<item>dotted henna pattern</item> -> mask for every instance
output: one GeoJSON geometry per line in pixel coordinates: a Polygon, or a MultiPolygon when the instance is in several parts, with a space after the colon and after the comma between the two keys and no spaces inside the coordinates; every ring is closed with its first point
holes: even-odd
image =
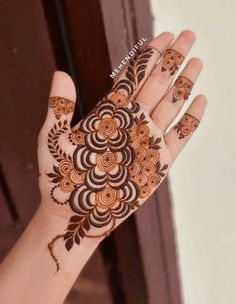
{"type": "Polygon", "coordinates": [[[187,78],[183,76],[179,76],[175,82],[175,88],[173,92],[173,97],[172,101],[173,103],[179,101],[177,100],[182,100],[186,101],[190,95],[191,91],[193,87],[193,82],[187,78]]]}
{"type": "Polygon", "coordinates": [[[181,139],[189,135],[193,132],[195,131],[199,124],[199,120],[193,116],[187,113],[186,112],[177,124],[176,124],[174,128],[177,132],[179,135],[179,139],[181,139]]]}
{"type": "Polygon", "coordinates": [[[170,76],[173,76],[177,71],[179,67],[182,63],[184,59],[184,56],[175,50],[173,49],[167,49],[162,59],[162,66],[161,71],[163,72],[168,71],[170,72],[170,76]]]}
{"type": "Polygon", "coordinates": [[[53,166],[53,171],[47,174],[54,186],[51,191],[51,196],[54,202],[62,205],[68,203],[74,214],[70,219],[65,234],[59,234],[47,245],[59,271],[59,264],[53,252],[53,245],[56,240],[63,238],[68,252],[75,244],[79,245],[84,237],[92,238],[107,237],[116,226],[117,220],[123,218],[140,206],[141,200],[147,198],[166,174],[167,165],[162,166],[160,160],[161,138],[156,138],[151,135],[147,115],[143,113],[138,104],[129,100],[133,92],[145,75],[145,68],[153,52],[152,48],[148,47],[136,59],[131,62],[126,74],[126,78],[118,82],[112,89],[80,123],[69,135],[69,141],[74,149],[70,155],[62,151],[60,147],[60,137],[65,136],[68,126],[67,121],[56,123],[51,129],[48,136],[48,147],[57,164],[53,166]],[[60,202],[56,197],[55,190],[68,195],[68,199],[64,202],[60,202]]]}

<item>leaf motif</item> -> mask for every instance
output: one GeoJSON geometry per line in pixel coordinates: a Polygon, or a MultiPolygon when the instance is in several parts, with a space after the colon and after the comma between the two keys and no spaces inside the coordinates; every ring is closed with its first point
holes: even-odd
{"type": "Polygon", "coordinates": [[[143,70],[145,70],[146,66],[147,65],[139,65],[137,69],[137,73],[138,73],[143,70]]]}
{"type": "Polygon", "coordinates": [[[133,75],[135,74],[134,69],[132,66],[129,66],[127,70],[133,75]]]}
{"type": "Polygon", "coordinates": [[[166,176],[165,175],[163,172],[158,172],[158,174],[162,177],[166,176]]]}
{"type": "Polygon", "coordinates": [[[50,173],[46,175],[51,178],[57,177],[57,174],[53,173],[50,173]]]}
{"type": "Polygon", "coordinates": [[[149,54],[143,54],[141,57],[142,59],[147,58],[148,59],[153,55],[149,54]]]}
{"type": "Polygon", "coordinates": [[[65,243],[65,248],[66,246],[67,251],[70,251],[73,246],[74,242],[73,238],[69,238],[65,243]]]}
{"type": "Polygon", "coordinates": [[[80,238],[78,234],[76,234],[74,239],[77,245],[81,244],[80,243],[80,238]]]}
{"type": "Polygon", "coordinates": [[[58,174],[60,174],[60,172],[58,168],[59,167],[53,166],[54,171],[58,174]]]}
{"type": "Polygon", "coordinates": [[[156,144],[160,142],[161,142],[161,138],[156,138],[155,143],[156,144]]]}
{"type": "Polygon", "coordinates": [[[76,216],[72,216],[70,219],[70,222],[80,222],[83,218],[83,217],[75,215],[76,216]]]}
{"type": "Polygon", "coordinates": [[[160,162],[159,160],[156,164],[157,170],[158,171],[159,171],[161,166],[160,162]]]}
{"type": "Polygon", "coordinates": [[[57,183],[61,181],[62,177],[60,176],[55,178],[51,181],[54,183],[57,183]]]}
{"type": "Polygon", "coordinates": [[[84,231],[82,227],[83,226],[81,226],[78,231],[79,235],[83,238],[85,235],[84,231]]]}
{"type": "Polygon", "coordinates": [[[168,167],[168,165],[166,164],[162,167],[161,171],[163,171],[167,169],[168,167]]]}
{"type": "Polygon", "coordinates": [[[141,52],[145,53],[149,53],[149,52],[153,53],[153,52],[152,48],[148,46],[149,47],[147,47],[141,52]]]}
{"type": "Polygon", "coordinates": [[[64,159],[60,157],[56,157],[58,162],[60,162],[64,160],[64,159]]]}
{"type": "Polygon", "coordinates": [[[130,61],[130,66],[134,66],[135,64],[135,60],[134,59],[130,61]]]}
{"type": "Polygon", "coordinates": [[[137,78],[138,80],[138,84],[141,82],[145,75],[145,71],[141,71],[143,72],[140,72],[137,78]]]}
{"type": "Polygon", "coordinates": [[[69,224],[67,228],[67,230],[72,230],[72,231],[76,229],[78,226],[78,224],[69,224]]]}
{"type": "Polygon", "coordinates": [[[142,122],[144,120],[145,116],[143,112],[142,113],[140,116],[140,122],[142,122]]]}
{"type": "Polygon", "coordinates": [[[135,78],[131,73],[127,71],[126,73],[126,77],[132,82],[135,83],[135,78]]]}
{"type": "Polygon", "coordinates": [[[87,216],[83,223],[83,227],[88,231],[90,228],[90,224],[88,219],[87,216]]]}
{"type": "Polygon", "coordinates": [[[64,236],[64,240],[65,240],[73,236],[74,232],[70,231],[67,231],[64,236]]]}
{"type": "Polygon", "coordinates": [[[142,58],[137,62],[138,66],[140,64],[144,64],[148,63],[148,60],[146,59],[142,59],[142,58]]]}

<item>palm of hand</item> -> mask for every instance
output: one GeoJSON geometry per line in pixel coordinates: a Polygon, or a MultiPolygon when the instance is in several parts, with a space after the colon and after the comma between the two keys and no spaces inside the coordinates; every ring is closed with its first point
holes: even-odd
{"type": "MultiPolygon", "coordinates": [[[[49,243],[48,247],[59,271],[59,264],[53,252],[53,244],[58,238],[63,238],[68,252],[75,244],[80,245],[83,238],[102,238],[108,236],[112,230],[122,222],[142,204],[160,184],[166,176],[170,167],[174,160],[173,155],[165,141],[163,132],[139,103],[132,101],[134,96],[147,77],[146,73],[149,61],[154,51],[148,46],[136,59],[132,60],[123,78],[115,84],[112,90],[97,104],[95,108],[71,130],[70,123],[74,108],[74,102],[62,97],[52,96],[49,100],[49,109],[47,123],[42,129],[39,139],[39,160],[40,172],[44,172],[40,175],[40,186],[43,199],[55,204],[55,208],[62,208],[61,213],[68,221],[66,232],[58,235],[49,243]]],[[[173,129],[180,139],[186,137],[198,127],[198,119],[189,114],[185,114],[183,118],[173,129]]],[[[182,98],[186,100],[190,92],[185,89],[181,94],[174,97],[173,103],[182,98]]],[[[171,77],[177,71],[176,63],[171,71],[171,77]]],[[[162,65],[162,72],[167,70],[162,65]]],[[[164,55],[164,64],[167,60],[164,55]]]]}
{"type": "MultiPolygon", "coordinates": [[[[140,205],[160,183],[166,174],[170,159],[170,155],[164,143],[162,133],[157,127],[152,125],[150,117],[141,110],[138,104],[133,103],[123,97],[121,106],[120,93],[115,92],[110,94],[98,104],[90,114],[82,120],[76,128],[70,130],[67,120],[60,121],[52,127],[48,135],[48,147],[50,152],[57,164],[53,166],[53,171],[47,174],[54,186],[50,191],[50,196],[55,203],[63,205],[69,203],[73,213],[65,236],[66,246],[69,251],[75,241],[78,245],[83,237],[98,237],[107,236],[115,227],[119,221],[123,219],[140,205]],[[71,146],[71,153],[66,153],[64,148],[59,145],[61,136],[67,140],[67,146],[71,146]],[[162,164],[163,152],[166,160],[164,165],[162,164]]],[[[64,102],[68,102],[58,97],[50,99],[50,104],[64,102]]]]}

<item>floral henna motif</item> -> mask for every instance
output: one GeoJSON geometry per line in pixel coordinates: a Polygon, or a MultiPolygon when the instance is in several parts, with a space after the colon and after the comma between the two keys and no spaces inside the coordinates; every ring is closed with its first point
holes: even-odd
{"type": "Polygon", "coordinates": [[[52,108],[56,118],[59,119],[63,114],[66,115],[70,113],[74,112],[74,103],[71,101],[61,97],[52,97],[50,98],[49,99],[49,107],[52,108]]]}
{"type": "Polygon", "coordinates": [[[183,76],[179,76],[175,82],[175,88],[173,92],[173,97],[172,101],[173,103],[177,101],[182,99],[185,101],[187,100],[190,94],[193,87],[193,82],[187,78],[183,76]]]}
{"type": "Polygon", "coordinates": [[[129,167],[129,172],[132,180],[138,185],[140,190],[139,197],[142,198],[146,198],[151,192],[153,187],[157,186],[161,182],[161,177],[165,176],[164,172],[169,166],[165,165],[161,168],[159,148],[160,149],[159,143],[162,142],[160,138],[155,139],[149,136],[149,132],[148,121],[145,120],[145,116],[142,112],[140,118],[136,117],[133,126],[128,130],[130,133],[131,141],[130,145],[134,148],[135,152],[135,156],[132,163],[129,167]]]}
{"type": "Polygon", "coordinates": [[[184,56],[180,54],[180,53],[173,49],[167,49],[163,57],[162,62],[162,66],[161,71],[163,72],[168,71],[170,72],[170,76],[174,75],[177,71],[179,67],[183,61],[184,60],[184,56]]]}
{"type": "Polygon", "coordinates": [[[175,125],[174,129],[176,130],[179,135],[179,139],[185,138],[184,137],[189,135],[193,132],[195,131],[199,124],[199,120],[193,116],[187,113],[185,113],[179,122],[175,125]]]}
{"type": "Polygon", "coordinates": [[[53,246],[55,241],[63,238],[68,252],[75,244],[79,245],[83,238],[93,238],[106,237],[117,225],[117,221],[123,219],[134,210],[140,206],[141,202],[149,196],[165,176],[168,165],[162,166],[160,161],[161,139],[154,137],[151,133],[147,115],[142,112],[139,105],[128,100],[145,75],[145,69],[153,50],[148,46],[130,65],[126,74],[126,78],[118,82],[114,87],[80,123],[70,134],[66,133],[68,128],[67,121],[60,121],[51,128],[48,137],[48,146],[51,154],[57,163],[53,167],[53,171],[47,174],[54,186],[51,191],[51,197],[54,202],[62,205],[68,203],[74,213],[70,219],[65,234],[58,234],[48,245],[49,251],[59,271],[59,264],[53,252],[53,246]],[[69,154],[62,151],[60,147],[60,138],[67,135],[73,149],[69,154]],[[62,193],[66,198],[63,203],[56,197],[62,193]]]}

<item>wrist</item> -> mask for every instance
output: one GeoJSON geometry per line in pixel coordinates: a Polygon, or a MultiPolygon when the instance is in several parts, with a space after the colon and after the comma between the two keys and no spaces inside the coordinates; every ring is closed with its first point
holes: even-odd
{"type": "Polygon", "coordinates": [[[57,270],[57,266],[54,259],[52,257],[52,253],[56,258],[59,265],[59,270],[67,273],[75,273],[79,274],[85,264],[102,240],[104,238],[90,238],[84,237],[81,241],[79,245],[75,244],[72,249],[68,251],[65,246],[64,235],[69,222],[69,220],[72,214],[69,208],[68,209],[63,206],[58,206],[58,209],[53,206],[51,208],[51,202],[42,201],[35,215],[36,220],[39,222],[41,227],[40,232],[41,236],[43,234],[42,238],[45,240],[43,246],[45,246],[48,252],[48,258],[51,263],[53,274],[57,270]],[[52,251],[50,250],[50,246],[47,246],[54,240],[52,251]],[[66,208],[63,210],[66,211],[62,213],[62,208],[66,208]]]}

